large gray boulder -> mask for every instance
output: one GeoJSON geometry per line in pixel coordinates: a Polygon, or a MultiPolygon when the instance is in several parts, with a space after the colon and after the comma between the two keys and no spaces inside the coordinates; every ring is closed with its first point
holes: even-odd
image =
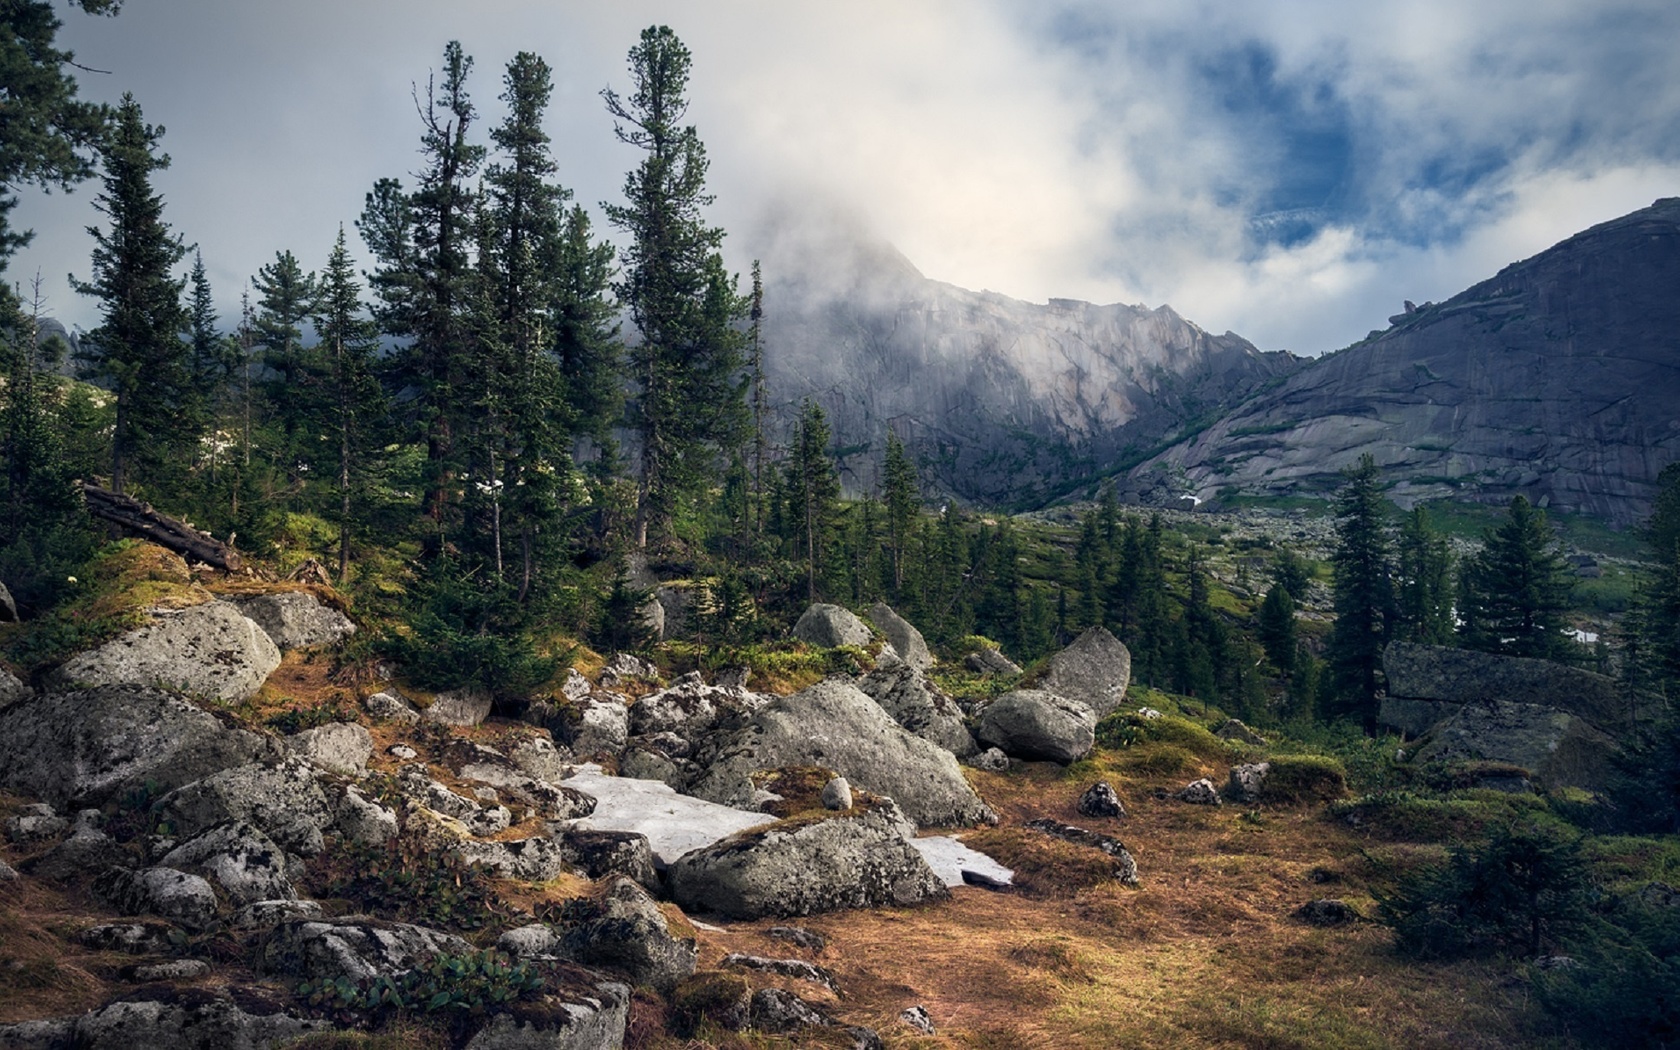
{"type": "Polygon", "coordinates": [[[179,610],[154,609],[148,624],[68,660],[50,676],[54,688],[67,689],[113,685],[165,688],[226,703],[237,703],[254,695],[281,661],[281,653],[266,633],[229,602],[213,601],[179,610]]]}
{"type": "Polygon", "coordinates": [[[1131,656],[1127,647],[1103,627],[1097,626],[1087,630],[1065,649],[1050,658],[1035,687],[1083,703],[1091,709],[1099,719],[1111,713],[1123,702],[1130,678],[1131,656]]]}
{"type": "Polygon", "coordinates": [[[295,756],[276,763],[254,763],[227,769],[185,785],[166,795],[158,804],[160,815],[171,823],[177,835],[192,836],[221,824],[243,822],[253,824],[276,843],[295,853],[311,857],[323,849],[323,832],[335,824],[337,814],[312,766],[295,756]]]}
{"type": "Polygon", "coordinates": [[[259,625],[282,651],[339,643],[353,634],[357,628],[343,612],[320,601],[315,595],[305,591],[291,591],[231,599],[240,612],[259,625]]]}
{"type": "Polygon", "coordinates": [[[4,667],[0,667],[0,708],[4,708],[13,702],[30,695],[32,691],[29,686],[4,667]]]}
{"type": "Polygon", "coordinates": [[[1043,690],[1028,689],[1009,692],[985,704],[976,717],[976,735],[982,743],[995,747],[1012,757],[1030,761],[1051,761],[1067,764],[1077,760],[1089,752],[1094,743],[1094,731],[1097,719],[1091,708],[1082,702],[1043,690]]]}
{"type": "Polygon", "coordinates": [[[1610,780],[1619,747],[1613,739],[1582,718],[1548,706],[1507,702],[1467,703],[1428,732],[1412,755],[1413,762],[1489,761],[1512,764],[1527,770],[1548,788],[1569,786],[1602,791],[1610,780]]]}
{"type": "Polygon", "coordinates": [[[872,631],[857,616],[841,606],[824,603],[813,603],[802,615],[793,628],[794,637],[811,645],[823,648],[833,648],[841,646],[865,646],[873,639],[872,631]]]}
{"type": "Polygon", "coordinates": [[[296,1016],[280,1001],[269,1000],[263,992],[193,989],[170,989],[163,997],[115,1001],[79,1016],[0,1026],[0,1046],[25,1050],[62,1050],[71,1046],[81,1050],[268,1050],[290,1045],[310,1034],[331,1032],[334,1027],[331,1021],[296,1016]]]}
{"type": "Polygon", "coordinates": [[[902,729],[877,703],[845,679],[831,678],[790,696],[777,699],[756,713],[745,728],[709,743],[711,761],[689,792],[703,799],[741,808],[751,808],[756,793],[750,775],[756,770],[795,766],[824,766],[847,778],[854,788],[891,797],[920,826],[970,825],[996,818],[964,779],[958,762],[950,752],[902,729]]]}
{"type": "Polygon", "coordinates": [[[7,623],[14,623],[19,621],[18,611],[13,597],[4,583],[0,581],[0,622],[7,623]]]}
{"type": "Polygon", "coordinates": [[[135,871],[124,868],[110,868],[93,883],[93,893],[123,915],[156,915],[190,930],[201,930],[214,922],[218,912],[218,902],[213,889],[203,877],[164,866],[155,866],[135,871]]]}
{"type": "Polygon", "coordinates": [[[373,752],[373,742],[370,732],[357,722],[335,722],[302,731],[286,738],[285,743],[296,753],[317,767],[346,776],[356,776],[366,771],[366,765],[373,752]]]}
{"type": "Polygon", "coordinates": [[[1416,735],[1452,713],[1457,705],[1480,702],[1540,705],[1582,717],[1602,726],[1625,717],[1626,707],[1620,685],[1610,677],[1546,660],[1482,653],[1463,649],[1395,642],[1386,647],[1382,658],[1389,696],[1380,713],[1380,720],[1416,735]]]}
{"type": "Polygon", "coordinates": [[[945,897],[949,891],[911,843],[914,827],[893,806],[882,804],[868,810],[811,822],[791,821],[746,831],[680,857],[666,872],[670,896],[687,911],[706,910],[742,920],[803,915],[848,908],[903,906],[945,897]]]}
{"type": "Polygon", "coordinates": [[[573,854],[558,841],[545,835],[510,841],[461,841],[452,851],[467,864],[480,866],[494,876],[538,882],[551,880],[570,870],[573,854]]]}
{"type": "Polygon", "coordinates": [[[681,677],[668,687],[637,699],[628,709],[628,731],[634,736],[649,736],[661,733],[673,733],[691,743],[724,722],[742,717],[766,703],[770,698],[738,688],[706,684],[697,673],[681,677]]]}
{"type": "Polygon", "coordinates": [[[296,898],[297,894],[290,880],[285,852],[256,826],[242,822],[233,822],[212,828],[182,843],[164,856],[161,863],[172,868],[199,870],[220,886],[237,907],[257,902],[296,898]]]}
{"type": "Polygon", "coordinates": [[[629,1018],[632,989],[621,982],[595,981],[582,977],[562,983],[552,979],[544,986],[549,990],[539,1005],[546,1009],[498,1013],[465,1044],[464,1050],[617,1050],[623,1045],[629,1018]]]}
{"type": "Polygon", "coordinates": [[[962,711],[954,701],[911,664],[899,664],[874,670],[856,680],[858,688],[873,699],[904,729],[963,758],[975,753],[976,747],[962,711]]]}
{"type": "Polygon", "coordinates": [[[468,727],[480,724],[489,716],[493,705],[493,698],[487,690],[477,686],[468,686],[435,694],[430,702],[421,712],[421,718],[426,721],[457,727],[468,727]]]}
{"type": "Polygon", "coordinates": [[[925,670],[936,662],[919,630],[901,617],[889,606],[883,602],[878,602],[868,611],[869,619],[893,647],[902,662],[917,670],[925,670]]]}
{"type": "Polygon", "coordinates": [[[0,709],[0,787],[27,796],[44,799],[58,806],[99,806],[132,790],[167,790],[230,767],[277,755],[278,746],[268,737],[228,727],[213,715],[172,694],[157,689],[127,686],[107,686],[90,690],[36,694],[0,709]]]}
{"type": "Polygon", "coordinates": [[[473,950],[471,944],[454,935],[414,925],[370,919],[364,916],[333,920],[300,920],[282,923],[275,928],[261,948],[260,966],[265,972],[302,979],[330,979],[343,977],[356,982],[371,977],[393,975],[420,965],[438,954],[462,955],[473,950]]]}
{"type": "Polygon", "coordinates": [[[695,939],[674,937],[658,905],[644,888],[628,878],[616,877],[601,898],[580,900],[568,912],[568,921],[560,932],[555,954],[584,966],[603,968],[627,974],[635,985],[649,985],[665,996],[695,971],[698,954],[695,939]]]}

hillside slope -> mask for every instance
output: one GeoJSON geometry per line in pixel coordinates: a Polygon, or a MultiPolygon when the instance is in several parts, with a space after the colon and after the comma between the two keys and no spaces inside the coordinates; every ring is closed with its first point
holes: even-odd
{"type": "Polygon", "coordinates": [[[1338,472],[1369,452],[1396,486],[1391,494],[1402,503],[1447,496],[1499,503],[1521,493],[1538,505],[1599,516],[1624,526],[1647,515],[1659,470],[1680,456],[1680,198],[1665,198],[1643,210],[1591,228],[1445,301],[1397,316],[1388,330],[1316,362],[1193,437],[1134,469],[1131,480],[1137,489],[1157,488],[1163,474],[1180,490],[1205,498],[1237,492],[1260,495],[1309,494],[1338,486],[1338,472]]]}

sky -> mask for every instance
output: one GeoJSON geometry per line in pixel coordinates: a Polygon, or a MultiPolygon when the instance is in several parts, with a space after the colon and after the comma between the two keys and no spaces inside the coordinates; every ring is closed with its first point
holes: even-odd
{"type": "MultiPolygon", "coordinates": [[[[1260,347],[1314,355],[1357,341],[1410,301],[1440,300],[1587,227],[1680,193],[1680,4],[1667,0],[1412,0],[1390,3],[1337,0],[912,0],[674,0],[667,2],[365,0],[127,0],[118,18],[93,18],[63,4],[61,43],[76,51],[83,97],[112,101],[132,90],[174,162],[156,177],[173,229],[201,250],[228,325],[247,279],[283,248],[319,269],[342,222],[359,250],[353,224],[375,179],[416,171],[421,128],[412,98],[455,38],[476,61],[470,85],[483,132],[501,119],[501,71],[518,50],[536,51],[556,70],[548,123],[562,180],[610,237],[599,204],[616,201],[638,151],[617,142],[599,91],[627,86],[626,53],[646,25],[669,24],[694,53],[688,113],[710,156],[711,220],[727,229],[726,261],[742,273],[805,216],[844,216],[848,226],[894,245],[930,278],[1035,302],[1053,297],[1170,306],[1209,332],[1235,331],[1260,347]]],[[[65,196],[26,189],[15,219],[38,234],[7,269],[14,282],[40,272],[49,313],[86,328],[98,324],[97,303],[70,290],[65,274],[87,278],[96,182],[65,196]]]]}

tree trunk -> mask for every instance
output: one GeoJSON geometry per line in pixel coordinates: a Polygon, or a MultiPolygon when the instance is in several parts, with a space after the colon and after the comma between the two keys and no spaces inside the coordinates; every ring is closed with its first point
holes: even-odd
{"type": "Polygon", "coordinates": [[[148,540],[175,552],[190,560],[205,563],[227,571],[238,571],[243,567],[240,555],[230,547],[185,523],[156,511],[149,505],[117,492],[84,482],[82,487],[88,511],[91,515],[116,525],[125,531],[148,540]]]}

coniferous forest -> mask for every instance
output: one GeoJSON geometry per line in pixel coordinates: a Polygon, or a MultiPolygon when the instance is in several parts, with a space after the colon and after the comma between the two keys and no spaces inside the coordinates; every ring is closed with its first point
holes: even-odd
{"type": "MultiPolygon", "coordinates": [[[[940,662],[927,678],[975,719],[1000,694],[1044,680],[1049,658],[1102,627],[1130,652],[1128,699],[1094,723],[1094,751],[1072,764],[1016,763],[970,776],[1005,822],[968,840],[1014,866],[1023,896],[1148,943],[1245,919],[1251,904],[1205,860],[1263,834],[1330,858],[1290,879],[1359,899],[1345,919],[1381,942],[1351,962],[1314,932],[1277,963],[1314,989],[1298,1010],[1276,985],[1261,1016],[1230,1004],[1233,985],[1192,996],[1166,1045],[1383,1046],[1391,1036],[1339,1006],[1338,966],[1374,965],[1403,990],[1443,973],[1480,989],[1470,1010],[1433,1034],[1407,1029],[1423,1045],[1671,1046],[1679,1026],[1680,722],[1680,466],[1664,471],[1653,517],[1632,535],[1548,515],[1519,496],[1501,511],[1443,503],[1397,508],[1369,455],[1323,501],[1249,505],[1230,516],[1122,505],[1112,479],[1093,477],[1079,499],[1023,515],[961,503],[929,482],[901,433],[882,427],[872,491],[846,491],[830,421],[819,403],[776,404],[765,380],[765,319],[778,309],[757,262],[745,276],[726,267],[702,132],[687,122],[693,54],[668,26],[649,26],[629,48],[621,78],[601,91],[600,132],[637,151],[618,197],[594,209],[567,189],[564,157],[592,143],[555,143],[544,130],[556,72],[534,51],[487,70],[453,41],[389,111],[412,116],[416,158],[348,202],[331,244],[277,244],[226,315],[206,273],[215,232],[179,228],[153,177],[171,164],[168,137],[132,95],[111,107],[81,101],[54,7],[41,0],[6,0],[0,138],[0,267],[33,236],[7,223],[19,194],[88,184],[99,212],[93,253],[73,282],[100,319],[73,347],[46,332],[39,284],[8,270],[0,287],[1,578],[16,608],[0,631],[0,658],[22,683],[45,684],[68,657],[134,628],[141,608],[187,582],[127,577],[138,543],[89,510],[90,498],[129,497],[149,513],[187,525],[240,560],[239,586],[308,587],[350,612],[360,630],[320,661],[319,695],[269,693],[237,716],[290,732],[335,720],[373,667],[394,667],[417,696],[476,689],[510,722],[568,704],[567,675],[597,675],[613,654],[634,653],[665,678],[748,667],[757,688],[791,693],[835,674],[866,675],[880,646],[812,646],[789,631],[814,602],[863,611],[882,602],[919,630],[940,662]],[[1591,787],[1546,785],[1536,771],[1462,755],[1412,764],[1417,731],[1396,731],[1394,652],[1449,652],[1535,659],[1604,684],[1618,699],[1613,762],[1591,787]],[[1269,761],[1274,794],[1232,801],[1216,827],[1163,816],[1148,835],[1195,834],[1194,846],[1138,854],[1145,885],[1182,863],[1187,896],[1147,915],[1120,900],[1112,872],[1064,845],[1035,847],[1011,821],[1051,794],[1107,776],[1142,810],[1189,781],[1269,761]],[[1514,972],[1531,1000],[1514,1007],[1497,991],[1514,972]]],[[[1083,989],[1112,984],[1118,971],[1091,944],[1023,935],[1002,950],[1023,993],[955,1041],[884,1045],[1020,1045],[997,1015],[1056,1007],[1077,1018],[1066,1045],[1111,1045],[1125,1033],[1083,989]]],[[[634,1045],[761,1045],[724,1031],[721,988],[636,992],[634,1045]]],[[[368,987],[299,991],[324,1016],[355,1016],[397,1039],[463,1039],[463,1027],[407,1030],[415,988],[391,984],[383,1007],[368,987]]],[[[470,899],[480,874],[437,873],[405,854],[414,894],[448,895],[488,930],[508,902],[470,899]]],[[[485,971],[482,985],[513,1001],[529,974],[485,971]]],[[[112,802],[107,827],[139,819],[151,797],[112,802]]],[[[333,854],[333,894],[356,895],[348,854],[333,854]]],[[[117,2],[80,0],[68,17],[120,16],[117,2]]],[[[16,917],[0,921],[0,966],[15,954],[16,917]]],[[[467,984],[432,974],[438,1005],[467,984]]]]}

